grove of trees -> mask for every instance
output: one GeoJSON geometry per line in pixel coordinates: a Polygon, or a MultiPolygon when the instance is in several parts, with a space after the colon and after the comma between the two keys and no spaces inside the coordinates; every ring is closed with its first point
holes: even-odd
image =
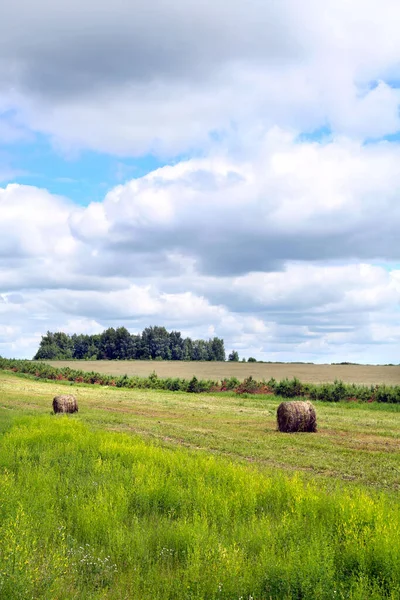
{"type": "Polygon", "coordinates": [[[78,334],[69,335],[63,332],[48,332],[43,336],[38,350],[33,360],[100,359],[115,360],[137,359],[148,360],[220,361],[225,361],[226,357],[224,345],[224,340],[217,337],[207,340],[193,340],[189,338],[183,338],[180,332],[176,331],[168,332],[165,327],[153,326],[144,329],[141,334],[132,334],[124,327],[106,329],[103,333],[94,335],[78,334]]]}

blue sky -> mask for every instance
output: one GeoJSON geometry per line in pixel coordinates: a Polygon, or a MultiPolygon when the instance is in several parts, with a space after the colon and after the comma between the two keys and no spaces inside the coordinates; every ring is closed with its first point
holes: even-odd
{"type": "Polygon", "coordinates": [[[133,178],[138,178],[160,167],[164,163],[155,157],[150,155],[137,158],[115,156],[90,150],[78,150],[69,154],[57,149],[46,136],[35,134],[31,139],[11,145],[3,144],[0,151],[4,167],[10,171],[10,176],[5,178],[1,183],[5,184],[15,182],[45,188],[53,194],[65,196],[78,204],[86,205],[92,202],[101,202],[108,190],[133,178]]]}
{"type": "Polygon", "coordinates": [[[197,338],[224,337],[227,350],[265,360],[295,360],[323,362],[399,363],[400,245],[397,238],[400,224],[400,77],[399,4],[394,0],[339,0],[268,3],[193,2],[177,0],[173,6],[140,0],[134,7],[120,0],[73,0],[50,5],[44,0],[28,6],[19,1],[6,4],[3,13],[3,43],[0,49],[0,355],[32,357],[45,331],[98,332],[108,326],[126,325],[133,333],[156,323],[197,338]]]}

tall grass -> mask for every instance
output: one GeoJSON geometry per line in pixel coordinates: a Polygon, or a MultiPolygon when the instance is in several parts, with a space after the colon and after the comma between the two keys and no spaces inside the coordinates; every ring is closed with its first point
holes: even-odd
{"type": "Polygon", "coordinates": [[[170,450],[121,434],[91,431],[75,417],[26,417],[5,430],[0,440],[0,597],[10,599],[174,599],[308,599],[349,598],[358,599],[400,598],[400,504],[383,495],[372,496],[359,489],[345,490],[332,486],[326,489],[302,482],[298,477],[264,476],[256,471],[221,459],[180,449],[170,450]]]}

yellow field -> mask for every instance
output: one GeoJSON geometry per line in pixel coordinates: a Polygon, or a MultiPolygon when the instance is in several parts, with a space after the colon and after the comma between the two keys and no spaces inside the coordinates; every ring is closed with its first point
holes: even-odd
{"type": "Polygon", "coordinates": [[[390,385],[400,385],[400,366],[341,365],[285,364],[214,362],[151,361],[44,361],[56,367],[68,366],[71,368],[115,375],[133,375],[146,376],[155,371],[159,377],[171,377],[190,378],[194,375],[200,379],[220,380],[224,378],[234,376],[241,380],[251,375],[258,380],[274,378],[279,380],[296,377],[302,381],[311,383],[332,382],[337,379],[349,383],[355,383],[369,385],[383,383],[390,385]]]}

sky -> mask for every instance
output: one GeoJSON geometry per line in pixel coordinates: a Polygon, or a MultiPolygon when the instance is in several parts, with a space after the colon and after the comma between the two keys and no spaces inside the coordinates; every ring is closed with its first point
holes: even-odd
{"type": "Polygon", "coordinates": [[[400,35],[400,3],[396,0],[251,0],[243,1],[145,0],[59,0],[6,0],[2,7],[2,34],[0,40],[0,356],[32,358],[45,332],[98,333],[108,327],[126,326],[133,334],[150,325],[163,325],[195,338],[223,337],[227,352],[236,349],[241,357],[283,361],[400,363],[400,35]]]}

